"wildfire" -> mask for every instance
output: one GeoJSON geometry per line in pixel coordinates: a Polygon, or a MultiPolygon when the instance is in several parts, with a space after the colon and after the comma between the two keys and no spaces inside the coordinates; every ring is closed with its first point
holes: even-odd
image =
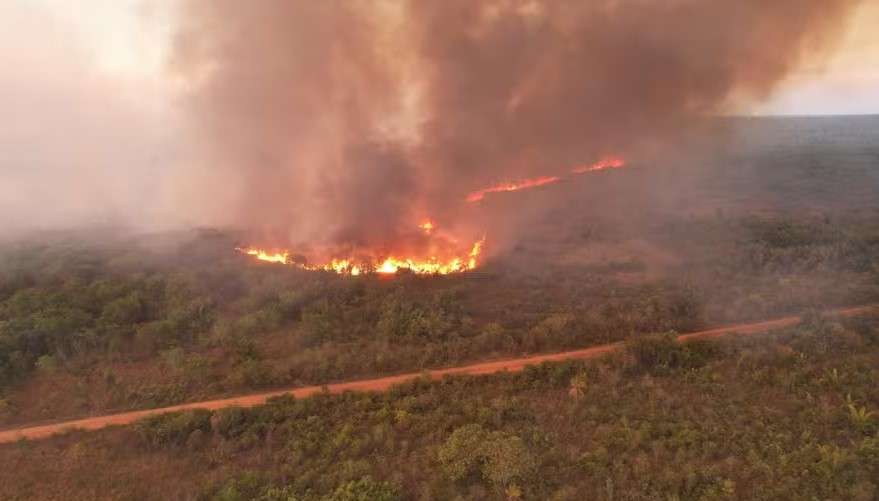
{"type": "MultiPolygon", "coordinates": [[[[355,255],[369,257],[337,257],[321,264],[308,264],[292,259],[289,250],[267,250],[256,247],[236,248],[237,251],[265,262],[294,266],[313,271],[329,271],[341,274],[356,276],[367,273],[392,274],[404,269],[417,274],[447,274],[469,271],[478,267],[485,242],[484,238],[476,242],[466,251],[456,244],[456,240],[437,232],[437,226],[431,219],[424,219],[417,227],[419,231],[419,238],[430,243],[430,249],[443,249],[439,257],[432,252],[427,256],[409,256],[390,253],[360,252],[355,255]]],[[[540,177],[505,183],[470,193],[466,198],[467,202],[479,202],[489,193],[518,191],[560,182],[567,178],[559,176],[543,176],[540,177]]],[[[618,157],[607,157],[597,162],[573,168],[568,177],[609,169],[614,169],[626,166],[625,161],[618,157]]]]}
{"type": "MultiPolygon", "coordinates": [[[[370,272],[382,274],[394,274],[401,270],[406,270],[418,274],[448,274],[468,271],[477,268],[483,250],[485,239],[483,238],[472,245],[468,252],[454,253],[448,254],[444,257],[431,256],[427,257],[405,257],[392,255],[378,256],[374,259],[336,258],[321,264],[307,264],[295,262],[290,259],[290,252],[285,250],[278,252],[269,251],[253,247],[237,248],[238,252],[251,256],[261,261],[294,266],[313,271],[330,271],[341,274],[356,276],[370,272]]],[[[418,226],[428,237],[435,231],[436,227],[434,223],[428,221],[418,226]]]]}
{"type": "Polygon", "coordinates": [[[470,193],[466,199],[469,203],[481,201],[486,194],[490,193],[515,191],[537,187],[557,182],[562,179],[557,176],[543,176],[543,177],[521,180],[522,181],[504,183],[477,191],[470,193]]]}
{"type": "Polygon", "coordinates": [[[260,249],[248,248],[237,248],[238,251],[254,257],[259,260],[268,262],[284,264],[288,263],[289,256],[289,252],[277,253],[272,253],[260,249]]]}
{"type": "MultiPolygon", "coordinates": [[[[562,181],[564,178],[557,176],[543,176],[537,178],[527,179],[519,181],[503,183],[498,185],[473,192],[466,197],[466,201],[472,203],[481,201],[488,193],[506,192],[515,191],[533,188],[562,181]]],[[[623,159],[616,157],[607,157],[595,163],[576,167],[571,170],[571,174],[578,175],[603,170],[625,167],[626,163],[623,159]]]]}
{"type": "Polygon", "coordinates": [[[573,174],[581,174],[603,170],[610,169],[621,168],[627,166],[623,159],[616,157],[608,157],[593,164],[576,167],[572,171],[573,174]]]}

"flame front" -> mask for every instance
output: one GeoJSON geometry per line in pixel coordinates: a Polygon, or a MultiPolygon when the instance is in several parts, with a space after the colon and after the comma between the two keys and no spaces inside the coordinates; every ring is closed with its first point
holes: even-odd
{"type": "MultiPolygon", "coordinates": [[[[481,201],[489,193],[507,192],[516,191],[533,188],[562,181],[564,178],[557,176],[544,176],[536,178],[528,179],[513,182],[502,183],[492,187],[482,189],[471,193],[466,197],[466,201],[472,203],[481,201]]],[[[607,157],[595,163],[576,167],[570,171],[572,175],[578,175],[602,170],[626,167],[625,161],[618,157],[607,157]]]]}
{"type": "MultiPolygon", "coordinates": [[[[447,255],[443,258],[432,256],[423,258],[415,257],[404,257],[392,255],[381,256],[376,259],[364,260],[359,260],[352,258],[335,258],[326,263],[318,264],[307,264],[296,262],[290,259],[290,252],[286,250],[278,252],[270,251],[254,247],[236,248],[238,252],[254,257],[258,260],[267,262],[290,265],[313,271],[330,271],[341,274],[356,276],[369,272],[384,274],[394,274],[401,270],[407,270],[417,274],[448,274],[469,271],[478,267],[485,241],[484,237],[472,245],[466,254],[462,252],[460,256],[456,255],[447,255]]],[[[430,220],[418,226],[430,238],[437,227],[430,220]]]]}
{"type": "MultiPolygon", "coordinates": [[[[445,252],[441,258],[431,254],[427,257],[408,257],[391,254],[378,255],[372,252],[360,253],[372,256],[366,259],[350,257],[334,258],[323,264],[307,264],[291,260],[289,250],[271,251],[255,247],[238,248],[235,250],[266,262],[290,265],[313,271],[326,271],[355,276],[370,272],[382,274],[394,274],[401,270],[406,270],[419,274],[446,274],[463,272],[475,269],[479,264],[485,241],[484,237],[472,245],[469,251],[465,253],[459,247],[458,252],[445,252]]],[[[509,192],[523,190],[560,182],[565,178],[558,176],[544,176],[540,177],[504,183],[470,193],[466,198],[467,202],[480,202],[488,193],[509,192]]],[[[604,170],[625,167],[627,163],[620,157],[607,157],[597,162],[573,168],[568,177],[604,170]]],[[[424,219],[417,226],[423,238],[435,243],[444,237],[438,237],[436,224],[431,219],[424,219]]],[[[453,243],[457,241],[453,238],[449,240],[453,243]]]]}
{"type": "Polygon", "coordinates": [[[267,262],[285,264],[289,261],[289,252],[277,253],[271,253],[264,250],[252,248],[236,248],[236,250],[243,253],[254,257],[259,260],[267,262]]]}
{"type": "Polygon", "coordinates": [[[621,168],[626,166],[626,162],[622,158],[616,157],[608,157],[593,164],[577,167],[572,170],[572,174],[581,174],[603,170],[610,169],[621,168]]]}
{"type": "Polygon", "coordinates": [[[486,194],[492,193],[517,191],[541,186],[558,182],[562,178],[555,176],[543,176],[537,178],[521,180],[520,181],[503,183],[498,185],[470,193],[466,199],[470,203],[482,200],[486,194]]]}

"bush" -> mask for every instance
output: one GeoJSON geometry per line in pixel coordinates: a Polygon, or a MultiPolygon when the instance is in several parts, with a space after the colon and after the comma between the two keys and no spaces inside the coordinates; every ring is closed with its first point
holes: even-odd
{"type": "Polygon", "coordinates": [[[378,482],[367,476],[356,481],[349,482],[338,487],[331,495],[324,498],[324,501],[397,501],[402,498],[397,491],[391,484],[384,482],[378,482]]]}
{"type": "Polygon", "coordinates": [[[139,294],[135,292],[110,302],[103,308],[102,314],[99,320],[103,325],[116,325],[123,326],[136,324],[142,322],[145,317],[145,308],[142,300],[139,294]]]}
{"type": "Polygon", "coordinates": [[[40,371],[46,373],[50,373],[54,372],[57,368],[57,362],[54,356],[48,355],[43,355],[38,358],[34,366],[40,371]]]}
{"type": "Polygon", "coordinates": [[[236,365],[226,378],[229,384],[235,387],[250,387],[252,388],[268,386],[274,383],[275,377],[271,367],[261,360],[249,359],[245,359],[236,365]]]}
{"type": "Polygon", "coordinates": [[[233,438],[238,436],[245,432],[248,425],[248,417],[249,413],[246,410],[239,407],[228,407],[230,408],[221,409],[215,412],[212,419],[212,428],[219,434],[225,438],[233,438]]]}
{"type": "Polygon", "coordinates": [[[477,424],[469,424],[455,430],[438,451],[438,459],[446,475],[453,481],[463,481],[480,477],[498,490],[502,490],[517,483],[530,480],[536,470],[536,460],[520,437],[500,432],[489,432],[477,424]]]}
{"type": "Polygon", "coordinates": [[[302,500],[291,487],[273,487],[268,489],[259,497],[254,500],[256,501],[300,501],[302,500]]]}
{"type": "Polygon", "coordinates": [[[377,327],[378,331],[387,339],[420,342],[425,340],[438,341],[446,338],[453,327],[460,325],[462,320],[462,309],[451,293],[437,294],[431,301],[422,303],[406,297],[403,290],[399,290],[385,298],[382,305],[377,327]]]}
{"type": "Polygon", "coordinates": [[[11,402],[5,398],[0,395],[0,422],[13,416],[15,410],[11,402]]]}
{"type": "Polygon", "coordinates": [[[673,333],[640,336],[627,343],[626,351],[633,357],[636,370],[651,372],[661,372],[678,369],[692,369],[702,367],[719,355],[721,350],[717,342],[708,340],[695,340],[682,343],[677,341],[673,333]]]}
{"type": "Polygon", "coordinates": [[[225,482],[213,495],[208,497],[213,501],[249,501],[262,499],[274,501],[289,501],[291,498],[278,497],[270,498],[264,497],[271,490],[266,488],[266,481],[260,476],[254,473],[245,472],[225,482]]]}
{"type": "Polygon", "coordinates": [[[136,424],[136,430],[141,439],[150,445],[158,447],[172,445],[178,446],[184,445],[192,433],[198,430],[205,434],[211,432],[211,412],[204,409],[178,412],[149,417],[136,424]]]}
{"type": "Polygon", "coordinates": [[[301,322],[303,335],[302,336],[301,342],[304,347],[313,347],[334,339],[338,330],[339,320],[339,311],[333,308],[328,300],[324,299],[310,305],[303,309],[301,322]]]}

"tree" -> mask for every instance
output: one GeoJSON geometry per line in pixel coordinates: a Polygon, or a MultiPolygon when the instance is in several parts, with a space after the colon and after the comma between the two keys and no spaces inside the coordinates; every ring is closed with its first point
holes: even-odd
{"type": "Polygon", "coordinates": [[[500,491],[514,486],[518,488],[518,482],[530,480],[536,468],[536,460],[520,437],[499,431],[489,432],[477,424],[469,424],[455,430],[439,450],[439,460],[446,475],[455,481],[461,481],[477,475],[500,491]]]}

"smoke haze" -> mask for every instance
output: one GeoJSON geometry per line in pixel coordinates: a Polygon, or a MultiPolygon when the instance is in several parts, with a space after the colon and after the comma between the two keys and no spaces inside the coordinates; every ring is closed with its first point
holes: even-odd
{"type": "MultiPolygon", "coordinates": [[[[481,212],[483,204],[465,204],[466,194],[499,182],[561,174],[610,154],[624,155],[631,163],[651,164],[659,147],[673,145],[700,124],[703,116],[744,109],[768,96],[799,65],[819,65],[837,44],[860,0],[795,0],[719,2],[697,0],[489,1],[313,0],[180,0],[149,3],[175,11],[166,76],[173,85],[158,92],[96,72],[92,54],[47,15],[58,2],[41,0],[44,10],[14,1],[2,7],[0,102],[8,120],[0,128],[0,226],[2,230],[100,223],[147,225],[200,224],[243,227],[278,245],[312,243],[378,246],[401,239],[428,216],[459,234],[479,234],[499,221],[481,212]]],[[[137,69],[144,62],[120,52],[112,63],[137,69]]]]}
{"type": "Polygon", "coordinates": [[[3,111],[0,135],[0,236],[32,230],[87,225],[129,225],[141,227],[158,223],[163,217],[157,207],[166,205],[164,194],[174,155],[171,138],[176,134],[176,127],[158,91],[142,82],[127,82],[109,77],[98,69],[94,54],[82,43],[70,26],[36,3],[21,7],[5,1],[0,8],[0,107],[3,111]]]}
{"type": "Polygon", "coordinates": [[[322,241],[369,245],[396,239],[427,214],[453,226],[465,219],[462,201],[468,192],[503,180],[562,173],[611,153],[635,157],[644,146],[672,141],[699,122],[693,118],[724,111],[739,103],[763,99],[806,57],[818,62],[837,42],[858,0],[749,0],[736,2],[617,0],[583,2],[522,0],[411,2],[276,0],[248,3],[231,0],[187,0],[175,48],[174,69],[188,84],[186,103],[198,132],[201,170],[189,171],[189,184],[207,214],[293,242],[322,241]]]}

